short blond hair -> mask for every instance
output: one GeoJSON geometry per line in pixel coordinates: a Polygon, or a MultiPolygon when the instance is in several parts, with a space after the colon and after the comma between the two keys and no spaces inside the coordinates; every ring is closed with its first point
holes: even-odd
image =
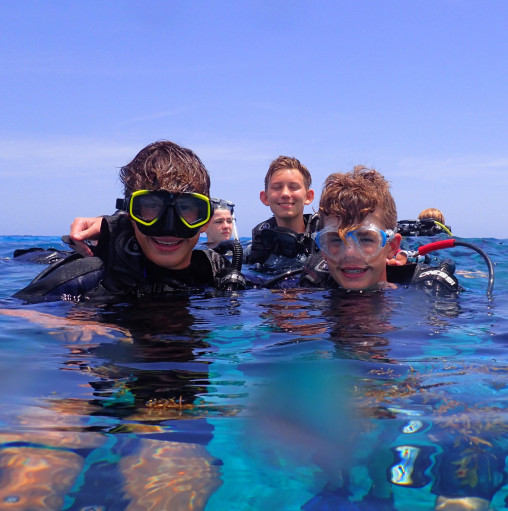
{"type": "Polygon", "coordinates": [[[280,156],[271,162],[264,181],[265,187],[265,191],[269,190],[268,189],[269,183],[274,173],[280,170],[291,169],[297,170],[301,173],[306,190],[310,189],[312,181],[310,173],[306,166],[302,164],[299,160],[293,157],[285,156],[280,156]]]}
{"type": "Polygon", "coordinates": [[[433,208],[427,208],[420,212],[418,216],[418,220],[431,219],[432,219],[442,224],[445,224],[445,219],[443,214],[439,209],[433,208]]]}

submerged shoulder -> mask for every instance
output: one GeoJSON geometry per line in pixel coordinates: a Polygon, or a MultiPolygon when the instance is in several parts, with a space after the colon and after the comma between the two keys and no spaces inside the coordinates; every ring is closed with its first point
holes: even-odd
{"type": "Polygon", "coordinates": [[[27,286],[15,294],[14,297],[31,302],[35,302],[61,299],[66,296],[76,297],[81,295],[92,289],[98,285],[104,273],[104,263],[99,257],[82,257],[77,254],[73,254],[65,259],[57,262],[47,268],[42,272],[27,286]]]}

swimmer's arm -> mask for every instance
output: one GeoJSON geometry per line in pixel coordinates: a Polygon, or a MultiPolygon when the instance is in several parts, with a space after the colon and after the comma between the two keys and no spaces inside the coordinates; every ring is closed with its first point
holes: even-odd
{"type": "Polygon", "coordinates": [[[129,331],[125,329],[112,324],[101,323],[91,320],[72,319],[53,315],[32,310],[10,309],[0,309],[0,314],[14,317],[23,318],[33,323],[47,328],[60,329],[70,332],[70,338],[66,340],[80,340],[85,342],[89,342],[93,339],[94,335],[102,335],[107,337],[116,338],[115,333],[123,334],[126,338],[131,339],[132,335],[129,331]]]}

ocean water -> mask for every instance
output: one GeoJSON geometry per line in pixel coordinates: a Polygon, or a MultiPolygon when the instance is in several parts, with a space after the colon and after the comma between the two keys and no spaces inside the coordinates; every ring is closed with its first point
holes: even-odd
{"type": "MultiPolygon", "coordinates": [[[[340,296],[329,291],[255,289],[219,296],[170,297],[151,303],[107,305],[63,302],[26,305],[10,296],[28,283],[45,267],[12,259],[15,248],[44,247],[64,248],[56,237],[0,237],[0,402],[0,509],[33,510],[303,510],[431,510],[445,498],[508,510],[508,326],[508,239],[467,239],[488,254],[496,270],[493,296],[487,297],[487,264],[476,252],[461,246],[436,254],[454,259],[463,292],[457,297],[437,298],[407,287],[378,293],[340,296]]],[[[412,245],[424,242],[413,238],[412,245]]]]}

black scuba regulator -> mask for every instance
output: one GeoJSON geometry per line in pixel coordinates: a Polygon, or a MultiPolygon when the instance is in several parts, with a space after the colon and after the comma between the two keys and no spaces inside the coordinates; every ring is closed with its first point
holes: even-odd
{"type": "MultiPolygon", "coordinates": [[[[430,252],[446,248],[452,248],[457,246],[461,246],[469,248],[481,255],[487,264],[489,273],[487,289],[487,295],[491,298],[494,282],[494,267],[488,255],[480,248],[470,243],[453,239],[447,239],[421,246],[414,252],[408,252],[408,257],[424,256],[430,252]]],[[[439,272],[445,274],[452,275],[454,270],[454,263],[450,261],[444,261],[444,262],[434,270],[437,270],[436,276],[439,278],[443,277],[443,283],[448,284],[454,287],[453,283],[447,280],[445,276],[440,274],[439,272]],[[442,266],[445,262],[448,266],[446,267],[442,266]]],[[[427,277],[430,278],[432,274],[428,273],[427,277]]]]}

